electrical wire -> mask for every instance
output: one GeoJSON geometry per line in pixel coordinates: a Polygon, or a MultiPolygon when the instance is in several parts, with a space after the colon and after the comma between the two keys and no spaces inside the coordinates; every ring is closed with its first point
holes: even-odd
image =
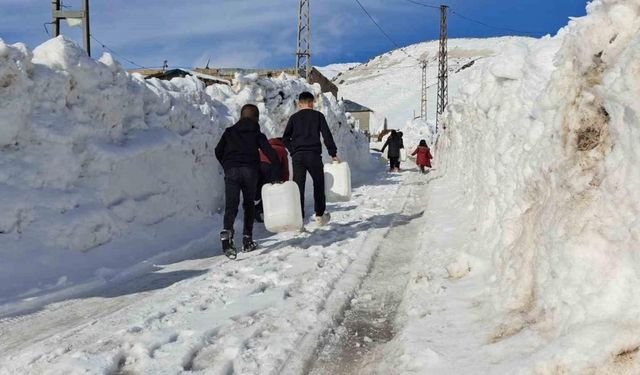
{"type": "MultiPolygon", "coordinates": [[[[405,69],[416,68],[420,68],[420,66],[418,65],[412,65],[408,66],[398,66],[378,67],[356,67],[351,70],[355,71],[356,70],[361,71],[365,70],[367,71],[388,70],[405,69]]],[[[343,72],[347,72],[350,70],[347,70],[343,72]]]]}
{"type": "Polygon", "coordinates": [[[466,16],[459,13],[452,9],[449,11],[454,15],[458,16],[458,17],[471,22],[493,29],[497,30],[513,32],[522,34],[543,36],[547,34],[546,32],[536,31],[526,31],[509,28],[490,25],[482,21],[477,20],[466,16]]]}
{"type": "Polygon", "coordinates": [[[404,47],[401,46],[397,43],[391,37],[380,25],[372,16],[362,4],[359,0],[354,0],[371,21],[386,38],[387,39],[398,49],[404,53],[411,58],[419,62],[421,61],[407,52],[405,51],[404,47]]]}
{"type": "MultiPolygon", "coordinates": [[[[483,26],[489,28],[497,30],[506,31],[522,34],[531,35],[537,35],[542,36],[547,34],[546,32],[536,31],[527,31],[504,27],[497,26],[493,25],[487,23],[464,15],[456,11],[450,7],[448,7],[451,13],[456,16],[469,22],[472,22],[483,26]]],[[[440,9],[440,6],[437,6],[430,4],[423,3],[415,0],[404,0],[407,2],[416,5],[428,8],[436,9],[440,9]]]]}
{"type": "Polygon", "coordinates": [[[54,23],[52,22],[46,22],[42,24],[44,25],[43,26],[47,35],[50,37],[51,37],[51,32],[50,34],[48,27],[47,29],[47,25],[51,25],[54,23]]]}
{"type": "Polygon", "coordinates": [[[433,5],[429,4],[427,4],[412,0],[404,0],[406,1],[413,4],[429,8],[436,9],[440,9],[440,6],[433,5]]]}
{"type": "Polygon", "coordinates": [[[150,68],[141,65],[125,57],[105,44],[99,40],[92,34],[91,33],[91,38],[93,39],[102,46],[102,48],[117,56],[123,60],[129,63],[142,69],[148,69],[150,68]]]}

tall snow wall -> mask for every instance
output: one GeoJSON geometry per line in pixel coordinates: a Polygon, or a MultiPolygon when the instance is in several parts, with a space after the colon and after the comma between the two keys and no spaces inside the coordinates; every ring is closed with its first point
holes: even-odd
{"type": "Polygon", "coordinates": [[[122,269],[163,251],[173,250],[219,229],[212,227],[212,214],[221,208],[223,196],[223,172],[214,155],[214,148],[224,129],[237,121],[241,105],[254,102],[260,107],[262,129],[269,136],[281,136],[287,119],[296,109],[294,100],[299,92],[309,90],[319,96],[318,107],[326,115],[339,148],[339,155],[357,171],[370,163],[366,136],[349,129],[343,110],[332,96],[321,95],[318,87],[285,75],[272,79],[251,76],[239,77],[236,86],[206,86],[192,77],[174,79],[169,82],[129,74],[106,53],[98,62],[91,59],[74,43],[59,36],[30,51],[22,44],[8,45],[0,41],[0,302],[33,295],[47,288],[58,288],[97,277],[110,277],[122,269]]]}
{"type": "Polygon", "coordinates": [[[464,187],[468,212],[478,224],[468,250],[471,254],[486,259],[493,265],[487,293],[490,308],[504,318],[493,339],[506,341],[533,332],[546,340],[526,362],[528,368],[543,373],[584,373],[589,370],[611,369],[625,361],[630,362],[624,370],[638,374],[637,359],[633,359],[640,345],[640,167],[640,0],[595,0],[588,5],[588,15],[571,21],[556,37],[527,42],[514,47],[470,73],[462,94],[451,103],[446,123],[447,129],[440,138],[436,155],[442,155],[439,166],[447,170],[444,180],[464,187]]]}

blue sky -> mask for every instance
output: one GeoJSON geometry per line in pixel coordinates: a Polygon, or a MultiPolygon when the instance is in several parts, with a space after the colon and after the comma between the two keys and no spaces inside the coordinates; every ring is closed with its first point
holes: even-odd
{"type": "MultiPolygon", "coordinates": [[[[170,66],[200,66],[211,60],[211,67],[281,67],[293,65],[295,48],[297,0],[92,0],[91,13],[92,35],[125,57],[143,66],[157,67],[167,58],[170,66]]],[[[340,62],[363,61],[394,48],[380,33],[353,0],[312,0],[312,63],[319,66],[340,62]]],[[[449,0],[447,4],[457,13],[491,25],[520,30],[554,34],[573,17],[585,15],[586,0],[449,0]]],[[[406,0],[359,0],[399,45],[407,45],[426,40],[436,39],[438,35],[438,11],[413,4],[406,0]]],[[[41,0],[0,0],[0,37],[7,43],[23,42],[33,48],[47,39],[44,23],[50,21],[50,2],[41,0]]],[[[483,37],[517,34],[509,31],[492,29],[450,14],[449,19],[449,37],[483,37]]],[[[63,33],[81,43],[80,31],[63,26],[63,33]]],[[[93,56],[98,58],[104,49],[94,41],[93,56]]],[[[65,0],[65,4],[74,8],[80,7],[80,0],[65,0]]],[[[429,0],[414,0],[423,3],[440,4],[429,0]]],[[[126,67],[134,67],[116,56],[126,67]]]]}

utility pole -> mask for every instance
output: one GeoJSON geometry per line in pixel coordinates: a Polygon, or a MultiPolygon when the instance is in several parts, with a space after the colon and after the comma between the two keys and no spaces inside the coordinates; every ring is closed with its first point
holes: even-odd
{"type": "Polygon", "coordinates": [[[61,5],[61,0],[51,0],[52,8],[52,15],[53,37],[56,37],[60,35],[60,20],[67,19],[80,19],[83,27],[83,43],[88,55],[91,56],[90,33],[89,0],[83,0],[83,11],[63,11],[61,5]]]}
{"type": "Polygon", "coordinates": [[[299,0],[298,15],[297,49],[296,50],[296,72],[299,77],[308,78],[311,72],[310,49],[310,0],[299,0]]]}
{"type": "Polygon", "coordinates": [[[425,121],[427,120],[427,61],[425,58],[421,63],[422,74],[421,85],[421,105],[420,118],[425,121]]]}
{"type": "Polygon", "coordinates": [[[447,14],[448,6],[444,5],[440,5],[440,31],[439,48],[438,61],[439,65],[438,78],[438,97],[436,123],[436,132],[438,129],[438,123],[439,125],[441,115],[443,114],[448,103],[448,73],[447,28],[447,14]]]}

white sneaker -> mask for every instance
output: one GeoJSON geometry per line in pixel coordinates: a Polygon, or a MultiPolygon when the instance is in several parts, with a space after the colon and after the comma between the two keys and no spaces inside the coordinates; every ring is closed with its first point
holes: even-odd
{"type": "Polygon", "coordinates": [[[317,215],[314,217],[316,222],[319,226],[323,226],[327,224],[330,220],[331,217],[329,213],[326,213],[321,216],[317,216],[317,215]]]}

